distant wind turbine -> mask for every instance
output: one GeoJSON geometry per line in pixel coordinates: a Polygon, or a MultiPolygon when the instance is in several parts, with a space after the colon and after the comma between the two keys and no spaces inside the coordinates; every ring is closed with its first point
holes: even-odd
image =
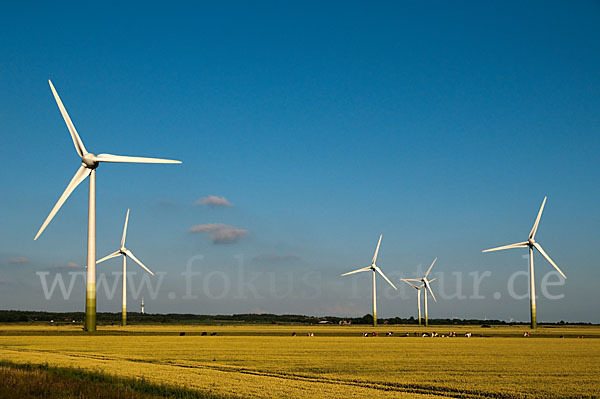
{"type": "MultiPolygon", "coordinates": [[[[420,279],[403,279],[401,280],[410,284],[414,287],[418,289],[420,295],[420,288],[425,287],[424,303],[424,307],[425,313],[424,312],[425,320],[425,326],[428,326],[428,297],[427,292],[429,291],[435,302],[438,302],[431,288],[430,283],[434,281],[436,278],[429,280],[428,276],[430,272],[437,260],[437,256],[432,263],[424,276],[420,279]],[[418,288],[409,282],[421,282],[422,286],[418,288]]],[[[420,298],[419,301],[419,324],[421,324],[420,321],[420,298]]]]}
{"type": "Polygon", "coordinates": [[[72,122],[60,98],[50,79],[49,84],[60,111],[71,135],[76,150],[81,159],[82,164],[40,228],[34,239],[37,240],[75,188],[89,176],[88,233],[87,258],[86,316],[85,321],[85,330],[91,332],[96,330],[96,260],[95,197],[95,171],[101,162],[120,163],[145,163],[178,164],[182,161],[173,160],[103,154],[95,155],[87,151],[72,122]]]}
{"type": "MultiPolygon", "coordinates": [[[[154,277],[154,273],[147,268],[141,261],[139,261],[131,251],[125,247],[125,243],[128,225],[129,209],[127,211],[122,237],[120,249],[97,261],[98,264],[112,258],[122,255],[123,267],[123,276],[122,299],[122,325],[126,327],[127,313],[127,290],[126,285],[127,277],[127,257],[130,258],[154,277]]],[[[144,307],[142,298],[142,308],[144,307]]]]}
{"type": "Polygon", "coordinates": [[[517,243],[494,248],[481,251],[483,252],[488,252],[514,248],[529,248],[529,254],[530,294],[530,312],[531,318],[530,325],[532,329],[537,328],[536,311],[535,282],[534,279],[534,271],[533,248],[535,247],[544,258],[566,279],[566,276],[560,269],[552,259],[548,256],[539,243],[535,241],[535,236],[537,232],[542,213],[547,199],[545,196],[527,241],[517,243]]]}
{"type": "MultiPolygon", "coordinates": [[[[418,325],[420,326],[422,325],[421,310],[421,290],[424,286],[424,284],[422,284],[418,286],[412,283],[406,279],[402,279],[400,280],[408,284],[417,290],[418,310],[418,325]]],[[[436,278],[429,280],[429,282],[433,282],[436,278]]]]}
{"type": "Polygon", "coordinates": [[[377,325],[376,302],[376,276],[375,272],[379,273],[395,290],[397,290],[396,286],[387,278],[381,270],[376,264],[378,253],[382,238],[381,234],[370,266],[362,268],[346,273],[345,273],[340,276],[345,276],[357,273],[372,270],[373,302],[373,325],[376,326],[377,325]]]}

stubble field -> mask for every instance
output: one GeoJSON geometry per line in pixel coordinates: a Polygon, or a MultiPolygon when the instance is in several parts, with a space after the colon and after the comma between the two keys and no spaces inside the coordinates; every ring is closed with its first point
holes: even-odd
{"type": "Polygon", "coordinates": [[[85,334],[76,326],[59,327],[19,325],[0,325],[0,360],[17,364],[29,363],[72,368],[143,380],[150,384],[167,385],[222,397],[281,398],[364,398],[439,398],[450,397],[473,398],[600,398],[600,327],[559,327],[538,329],[528,338],[522,337],[525,327],[495,327],[489,328],[450,326],[437,326],[419,329],[414,326],[367,327],[363,326],[181,326],[156,326],[100,327],[97,334],[85,334]],[[415,331],[436,331],[440,334],[457,331],[456,338],[426,338],[412,336],[415,331]],[[379,336],[362,337],[361,333],[377,331],[379,336]],[[392,337],[385,336],[385,331],[395,331],[392,337]],[[463,337],[467,331],[474,335],[470,338],[463,337]]]}

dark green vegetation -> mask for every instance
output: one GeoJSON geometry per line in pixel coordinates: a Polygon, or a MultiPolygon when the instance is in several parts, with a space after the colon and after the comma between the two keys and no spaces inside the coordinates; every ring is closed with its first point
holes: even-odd
{"type": "MultiPolygon", "coordinates": [[[[348,322],[359,325],[372,325],[372,316],[369,314],[362,317],[352,318],[345,318],[329,316],[321,317],[298,315],[250,314],[222,315],[170,314],[144,314],[133,312],[128,312],[128,321],[137,324],[167,324],[172,323],[177,324],[194,323],[198,324],[235,323],[280,324],[317,324],[323,320],[335,324],[342,322],[348,322]]],[[[48,322],[52,321],[56,324],[72,324],[81,323],[84,317],[84,312],[62,312],[58,313],[50,312],[7,310],[0,310],[0,323],[21,322],[48,322]]],[[[509,323],[499,320],[457,319],[430,319],[430,325],[509,325],[509,323]]],[[[99,325],[117,325],[121,323],[122,313],[97,313],[97,320],[99,325]]],[[[378,321],[382,326],[386,324],[417,324],[417,320],[412,317],[406,319],[395,317],[378,321]]],[[[592,323],[566,323],[562,321],[558,323],[543,323],[545,324],[568,325],[583,325],[592,323]]],[[[529,323],[515,323],[511,325],[525,325],[529,323]]]]}
{"type": "Polygon", "coordinates": [[[148,399],[153,398],[214,399],[234,398],[231,396],[219,395],[208,392],[202,392],[164,385],[150,384],[143,379],[123,378],[97,372],[90,372],[79,369],[53,367],[46,365],[18,364],[4,361],[0,361],[0,398],[13,398],[17,397],[21,399],[38,398],[55,399],[60,398],[79,398],[100,399],[148,399]]]}

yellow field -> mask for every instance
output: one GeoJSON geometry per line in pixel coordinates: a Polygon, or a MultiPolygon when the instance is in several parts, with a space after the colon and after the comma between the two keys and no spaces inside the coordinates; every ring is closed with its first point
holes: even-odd
{"type": "Polygon", "coordinates": [[[525,328],[502,327],[487,329],[464,327],[430,327],[428,331],[463,333],[470,330],[474,337],[438,338],[400,337],[398,333],[417,331],[415,327],[378,327],[379,337],[360,337],[361,332],[373,331],[373,327],[303,326],[184,326],[101,327],[99,335],[87,336],[77,327],[18,326],[0,326],[0,359],[23,363],[28,362],[80,368],[132,377],[145,377],[147,381],[165,383],[218,393],[257,398],[328,398],[333,397],[356,398],[370,397],[381,398],[505,397],[560,398],[600,397],[600,339],[588,337],[600,336],[600,327],[568,327],[539,329],[529,339],[521,336],[525,328]],[[198,336],[201,331],[218,332],[218,336],[198,336]],[[383,336],[388,329],[397,332],[392,338],[383,336]],[[314,337],[305,336],[308,331],[315,333],[314,337]],[[585,339],[569,338],[583,334],[585,339]],[[187,336],[178,336],[179,331],[185,331],[187,336]],[[549,337],[565,335],[564,339],[549,337]]]}

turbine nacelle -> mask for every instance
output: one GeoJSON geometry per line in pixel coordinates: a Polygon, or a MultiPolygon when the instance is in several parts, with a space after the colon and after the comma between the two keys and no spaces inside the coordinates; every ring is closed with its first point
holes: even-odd
{"type": "Polygon", "coordinates": [[[82,162],[86,167],[90,169],[94,169],[98,167],[99,163],[99,162],[96,161],[96,157],[94,154],[90,153],[86,153],[81,157],[82,161],[82,162]]]}
{"type": "Polygon", "coordinates": [[[531,238],[527,241],[527,245],[530,247],[534,247],[536,242],[533,238],[531,238]]]}

